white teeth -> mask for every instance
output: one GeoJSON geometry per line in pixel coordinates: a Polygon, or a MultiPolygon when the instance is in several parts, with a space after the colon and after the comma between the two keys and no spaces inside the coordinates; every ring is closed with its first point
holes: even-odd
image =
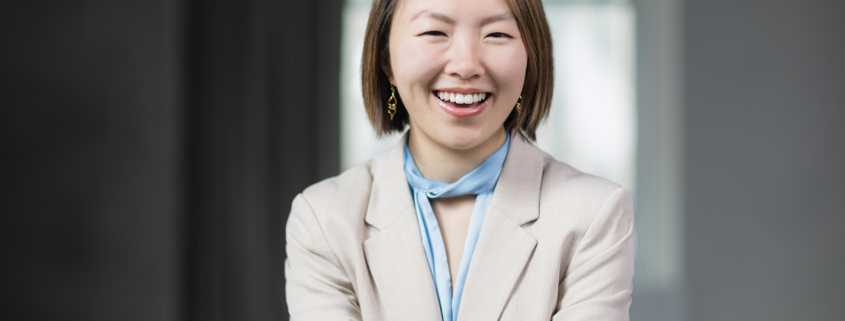
{"type": "Polygon", "coordinates": [[[464,94],[446,92],[442,92],[438,91],[437,95],[441,100],[453,102],[459,104],[470,104],[482,101],[486,98],[486,93],[464,94]]]}

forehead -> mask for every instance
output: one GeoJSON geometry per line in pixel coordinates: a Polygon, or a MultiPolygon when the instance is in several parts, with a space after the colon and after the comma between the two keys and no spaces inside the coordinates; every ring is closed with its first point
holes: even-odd
{"type": "Polygon", "coordinates": [[[400,22],[408,23],[412,21],[432,19],[450,23],[454,23],[466,20],[483,19],[493,16],[503,16],[512,17],[511,11],[505,0],[398,0],[398,5],[394,17],[400,22]]]}

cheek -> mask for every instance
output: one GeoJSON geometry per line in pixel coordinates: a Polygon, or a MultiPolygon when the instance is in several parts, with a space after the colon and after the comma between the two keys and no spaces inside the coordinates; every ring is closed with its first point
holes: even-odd
{"type": "MultiPolygon", "coordinates": [[[[394,72],[395,80],[398,85],[416,87],[421,85],[427,85],[431,83],[437,75],[440,69],[439,68],[440,53],[429,45],[422,44],[411,42],[400,42],[391,47],[391,62],[394,72]]],[[[414,91],[422,88],[410,88],[414,91]]]]}
{"type": "Polygon", "coordinates": [[[514,46],[513,48],[509,48],[493,52],[487,56],[488,60],[488,70],[498,84],[509,92],[513,91],[520,92],[524,81],[527,65],[527,55],[523,46],[514,46]]]}

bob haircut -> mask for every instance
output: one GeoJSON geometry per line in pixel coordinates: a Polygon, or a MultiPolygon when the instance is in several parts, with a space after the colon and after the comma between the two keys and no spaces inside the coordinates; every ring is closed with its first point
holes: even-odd
{"type": "MultiPolygon", "coordinates": [[[[541,122],[549,113],[554,85],[554,75],[552,43],[551,37],[541,0],[504,0],[514,15],[526,49],[527,57],[527,65],[524,85],[522,91],[522,112],[518,113],[514,110],[505,120],[504,125],[507,132],[519,130],[530,140],[536,140],[536,130],[541,122]]],[[[391,93],[389,78],[382,69],[382,61],[389,61],[389,37],[393,16],[400,0],[374,0],[371,9],[366,29],[362,60],[362,90],[365,109],[378,138],[393,133],[403,131],[409,123],[409,116],[397,91],[397,111],[391,122],[386,105],[391,93]]]]}

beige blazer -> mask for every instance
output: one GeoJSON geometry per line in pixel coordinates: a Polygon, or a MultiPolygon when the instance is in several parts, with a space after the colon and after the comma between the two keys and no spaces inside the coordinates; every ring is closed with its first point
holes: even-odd
{"type": "MultiPolygon", "coordinates": [[[[634,263],[632,194],[612,182],[580,172],[543,152],[519,135],[515,134],[483,224],[466,280],[458,320],[628,320],[634,263]]],[[[373,320],[442,321],[433,282],[423,249],[413,202],[403,169],[404,138],[387,153],[310,187],[295,198],[286,227],[285,289],[291,320],[373,320]]]]}

